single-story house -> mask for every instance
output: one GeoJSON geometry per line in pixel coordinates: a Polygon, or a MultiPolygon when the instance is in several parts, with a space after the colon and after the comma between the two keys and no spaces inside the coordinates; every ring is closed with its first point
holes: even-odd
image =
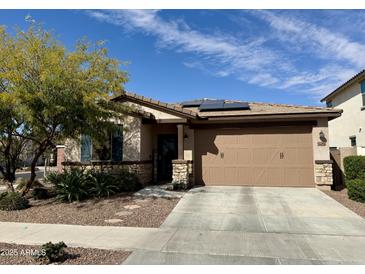
{"type": "Polygon", "coordinates": [[[63,145],[58,147],[58,168],[76,163],[88,166],[101,166],[116,171],[122,168],[127,168],[136,172],[143,183],[152,183],[173,181],[174,183],[216,186],[270,186],[315,187],[329,188],[332,183],[332,167],[330,159],[328,140],[328,121],[340,116],[341,110],[329,108],[263,103],[251,103],[239,101],[204,99],[174,104],[165,103],[131,93],[126,93],[112,100],[133,106],[135,110],[117,123],[121,125],[118,132],[111,134],[110,142],[100,150],[88,136],[81,136],[81,143],[70,139],[63,145]]]}

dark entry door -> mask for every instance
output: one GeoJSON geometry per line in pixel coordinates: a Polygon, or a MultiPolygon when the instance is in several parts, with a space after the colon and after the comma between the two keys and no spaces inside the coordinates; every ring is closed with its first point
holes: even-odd
{"type": "Polygon", "coordinates": [[[158,135],[158,177],[159,181],[164,180],[171,180],[172,178],[172,160],[177,159],[178,155],[177,150],[177,136],[175,135],[158,135]]]}

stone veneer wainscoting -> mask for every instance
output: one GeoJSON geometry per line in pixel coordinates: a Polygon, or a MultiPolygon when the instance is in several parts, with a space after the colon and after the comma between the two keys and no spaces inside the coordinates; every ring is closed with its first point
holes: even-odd
{"type": "Polygon", "coordinates": [[[317,187],[324,190],[330,190],[332,185],[333,185],[333,178],[332,165],[333,161],[331,160],[317,160],[316,159],[314,169],[315,167],[315,182],[317,187]]]}
{"type": "Polygon", "coordinates": [[[192,161],[188,160],[181,160],[177,159],[179,160],[173,160],[172,163],[173,170],[172,179],[172,183],[175,185],[179,185],[181,188],[186,189],[192,186],[193,177],[192,179],[193,174],[192,161]]]}
{"type": "Polygon", "coordinates": [[[104,161],[102,162],[83,163],[77,162],[62,162],[64,168],[69,168],[78,166],[87,169],[94,169],[104,171],[112,174],[116,174],[123,170],[127,170],[136,174],[143,185],[147,185],[153,181],[153,165],[152,161],[127,161],[119,163],[116,163],[104,161]]]}

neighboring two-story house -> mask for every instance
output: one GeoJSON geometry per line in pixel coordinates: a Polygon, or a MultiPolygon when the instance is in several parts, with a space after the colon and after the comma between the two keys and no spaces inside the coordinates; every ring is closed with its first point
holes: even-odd
{"type": "Polygon", "coordinates": [[[333,120],[329,121],[329,145],[333,148],[347,148],[351,147],[356,148],[357,155],[365,155],[365,70],[363,70],[322,99],[321,102],[326,102],[327,107],[331,107],[344,110],[341,116],[333,120]]]}

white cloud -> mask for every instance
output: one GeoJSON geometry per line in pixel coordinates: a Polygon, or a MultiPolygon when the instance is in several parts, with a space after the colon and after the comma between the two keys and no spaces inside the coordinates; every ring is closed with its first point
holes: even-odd
{"type": "Polygon", "coordinates": [[[351,40],[343,35],[323,27],[290,17],[281,15],[268,11],[260,11],[256,13],[271,25],[271,27],[278,31],[280,38],[296,45],[296,46],[301,45],[302,49],[307,48],[306,51],[311,50],[317,53],[318,56],[328,59],[335,59],[343,61],[346,61],[359,68],[363,67],[365,63],[365,45],[351,40]]]}
{"type": "MultiPolygon", "coordinates": [[[[276,77],[272,73],[271,67],[282,67],[281,71],[291,66],[277,53],[273,50],[268,49],[263,46],[265,39],[261,38],[242,41],[228,35],[216,34],[205,34],[192,29],[182,20],[167,21],[158,16],[158,11],[154,10],[120,10],[118,11],[90,11],[89,15],[99,20],[123,26],[129,30],[138,29],[149,35],[157,37],[157,46],[160,48],[167,48],[174,49],[179,52],[186,52],[198,54],[201,59],[212,65],[212,69],[219,67],[215,74],[222,76],[234,75],[238,77],[244,76],[249,79],[251,75],[263,74],[262,80],[269,79],[271,84],[276,77]]],[[[258,83],[256,84],[265,85],[269,85],[266,82],[258,83]]]]}
{"type": "MultiPolygon", "coordinates": [[[[125,30],[133,32],[137,31],[156,38],[156,46],[160,49],[167,49],[179,52],[195,54],[189,60],[182,63],[187,67],[198,69],[215,76],[220,77],[232,76],[247,83],[277,89],[305,93],[316,98],[327,94],[362,68],[365,63],[365,45],[353,40],[341,34],[319,25],[285,15],[281,12],[267,11],[253,11],[249,13],[263,20],[268,23],[270,27],[261,33],[259,25],[255,25],[256,32],[252,32],[244,39],[222,31],[205,33],[194,29],[183,20],[178,18],[168,20],[161,17],[159,10],[115,10],[109,11],[103,10],[101,11],[88,11],[89,15],[98,20],[120,26],[125,30]]],[[[242,32],[251,28],[247,22],[242,26],[242,32]]]]}

